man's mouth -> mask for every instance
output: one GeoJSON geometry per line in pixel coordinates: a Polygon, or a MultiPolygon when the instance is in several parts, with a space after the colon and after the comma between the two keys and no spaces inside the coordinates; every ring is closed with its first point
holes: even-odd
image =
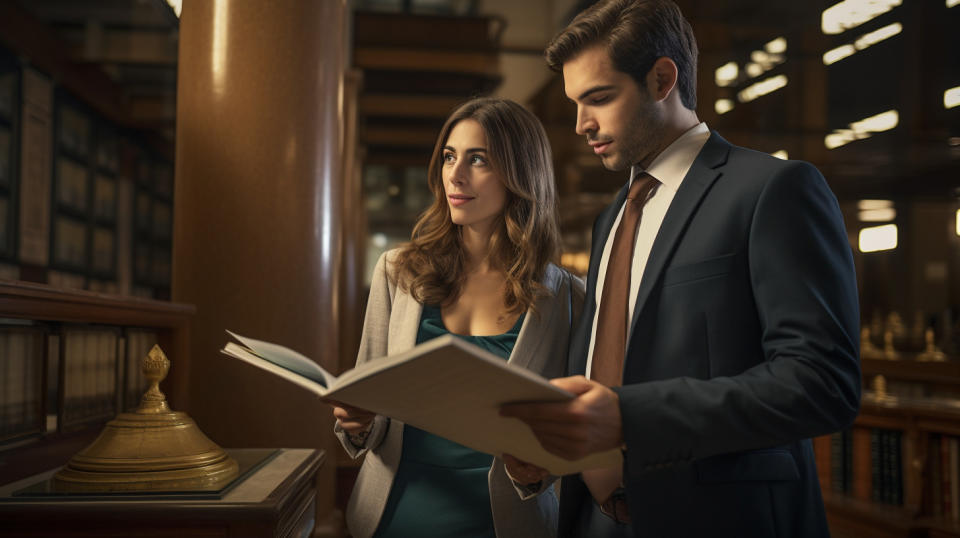
{"type": "Polygon", "coordinates": [[[605,141],[601,142],[597,141],[598,142],[587,142],[592,147],[595,154],[600,155],[604,153],[608,149],[612,142],[613,141],[605,141]]]}

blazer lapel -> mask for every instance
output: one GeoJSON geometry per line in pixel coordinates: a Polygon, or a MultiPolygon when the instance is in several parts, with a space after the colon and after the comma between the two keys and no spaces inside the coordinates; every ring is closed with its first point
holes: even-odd
{"type": "Polygon", "coordinates": [[[398,289],[395,295],[390,316],[390,324],[388,336],[388,354],[393,354],[405,351],[415,346],[421,318],[423,306],[408,293],[398,289]]]}
{"type": "Polygon", "coordinates": [[[570,350],[568,357],[568,375],[585,375],[587,357],[594,318],[596,314],[596,289],[598,278],[600,260],[609,234],[621,207],[625,201],[628,190],[629,184],[625,184],[617,194],[614,200],[598,218],[595,228],[596,232],[591,241],[591,252],[583,308],[574,337],[571,341],[570,350]]]}
{"type": "Polygon", "coordinates": [[[721,166],[726,163],[731,145],[716,133],[712,132],[709,138],[692,165],[670,205],[650,252],[638,292],[631,321],[630,334],[632,334],[645,303],[677,245],[690,219],[695,212],[703,197],[717,178],[722,174],[721,166]]]}

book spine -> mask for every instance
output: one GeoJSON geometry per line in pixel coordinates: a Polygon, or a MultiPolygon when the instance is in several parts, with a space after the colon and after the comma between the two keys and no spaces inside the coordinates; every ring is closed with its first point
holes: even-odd
{"type": "Polygon", "coordinates": [[[844,433],[844,492],[850,494],[853,489],[853,441],[852,429],[848,429],[844,433]]]}
{"type": "Polygon", "coordinates": [[[858,499],[867,501],[871,500],[871,429],[860,427],[854,427],[852,430],[852,462],[854,466],[853,475],[853,496],[858,499]]]}
{"type": "Polygon", "coordinates": [[[895,471],[894,478],[895,504],[903,506],[904,502],[904,477],[905,473],[904,469],[903,448],[903,432],[898,430],[893,433],[893,449],[894,471],[895,471]]]}
{"type": "Polygon", "coordinates": [[[931,487],[930,506],[930,514],[934,516],[942,515],[943,498],[942,493],[941,466],[940,448],[941,446],[940,435],[936,434],[930,436],[929,440],[928,459],[930,472],[928,481],[931,487]]]}
{"type": "Polygon", "coordinates": [[[953,500],[951,496],[952,486],[952,482],[949,470],[950,469],[949,454],[949,436],[944,435],[940,439],[941,443],[940,448],[940,472],[942,501],[941,508],[941,515],[948,516],[952,511],[952,506],[953,500]]]}
{"type": "Polygon", "coordinates": [[[950,513],[951,519],[955,521],[960,520],[960,484],[958,484],[958,438],[954,436],[950,436],[949,441],[949,459],[950,463],[949,472],[951,488],[951,509],[950,513]]]}
{"type": "Polygon", "coordinates": [[[830,487],[832,491],[843,493],[843,479],[844,473],[843,464],[844,460],[843,449],[843,432],[836,432],[830,435],[831,443],[831,476],[830,487]]]}
{"type": "Polygon", "coordinates": [[[883,502],[883,493],[882,489],[883,481],[883,470],[881,462],[882,430],[878,429],[872,429],[870,442],[871,462],[871,474],[872,478],[871,499],[875,502],[883,502]]]}

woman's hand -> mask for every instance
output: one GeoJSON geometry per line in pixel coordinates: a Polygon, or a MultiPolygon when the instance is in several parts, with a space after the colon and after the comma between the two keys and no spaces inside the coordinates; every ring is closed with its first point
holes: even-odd
{"type": "Polygon", "coordinates": [[[333,413],[342,428],[348,433],[354,435],[360,434],[368,429],[376,414],[366,410],[347,405],[341,402],[331,400],[327,400],[327,403],[333,406],[333,413]]]}
{"type": "Polygon", "coordinates": [[[509,454],[503,454],[502,456],[508,476],[515,482],[522,485],[531,485],[540,482],[546,478],[549,474],[547,470],[532,464],[527,463],[517,459],[509,454]]]}

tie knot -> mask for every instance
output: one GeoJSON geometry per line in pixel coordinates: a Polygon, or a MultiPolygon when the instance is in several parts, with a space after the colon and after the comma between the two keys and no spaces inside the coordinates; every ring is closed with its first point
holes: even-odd
{"type": "Polygon", "coordinates": [[[638,175],[634,178],[627,195],[627,199],[637,201],[643,202],[649,193],[656,184],[657,180],[647,173],[643,173],[638,175]]]}

